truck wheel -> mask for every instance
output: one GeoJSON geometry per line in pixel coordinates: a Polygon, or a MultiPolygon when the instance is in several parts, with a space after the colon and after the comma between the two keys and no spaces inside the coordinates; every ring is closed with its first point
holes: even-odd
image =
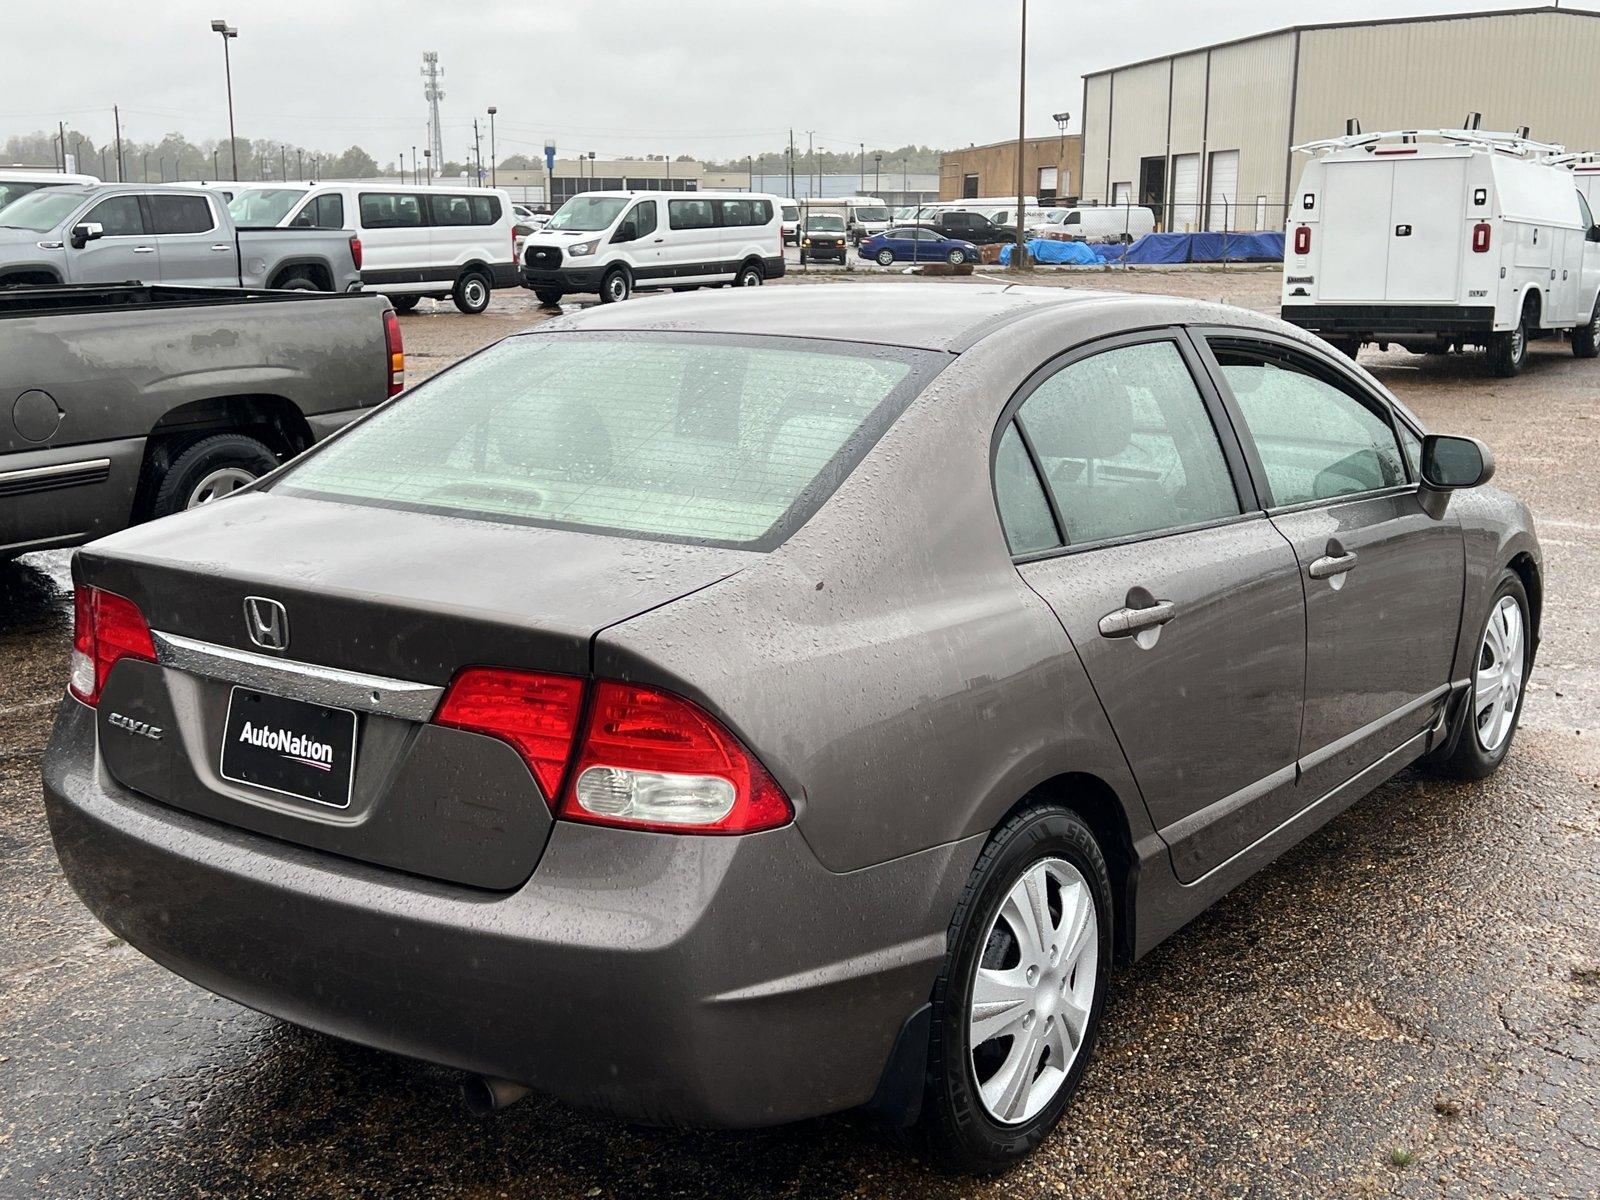
{"type": "Polygon", "coordinates": [[[414,310],[422,297],[415,294],[401,294],[388,297],[392,307],[400,314],[408,313],[414,310]]]}
{"type": "Polygon", "coordinates": [[[1571,336],[1571,344],[1574,355],[1579,358],[1594,358],[1600,355],[1600,298],[1597,298],[1595,308],[1590,320],[1586,325],[1574,329],[1571,336]]]}
{"type": "Polygon", "coordinates": [[[1508,332],[1497,332],[1490,335],[1488,347],[1488,362],[1492,374],[1505,378],[1513,377],[1520,373],[1526,361],[1527,337],[1527,314],[1525,309],[1515,329],[1508,332]]]}
{"type": "Polygon", "coordinates": [[[632,289],[631,278],[625,268],[617,267],[606,274],[602,281],[600,291],[600,299],[602,303],[622,302],[630,298],[632,289]]]}
{"type": "Polygon", "coordinates": [[[312,291],[320,290],[314,282],[303,276],[295,276],[278,283],[276,290],[312,291]]]}
{"type": "Polygon", "coordinates": [[[761,264],[752,262],[742,266],[735,280],[735,286],[744,287],[751,287],[764,285],[765,279],[764,269],[761,264]]]}
{"type": "Polygon", "coordinates": [[[457,280],[453,289],[452,298],[456,306],[462,313],[473,315],[481,313],[488,307],[491,297],[491,281],[483,272],[474,270],[463,273],[457,280]]]}
{"type": "Polygon", "coordinates": [[[559,290],[546,288],[534,289],[534,294],[541,304],[547,307],[554,307],[559,305],[563,295],[559,290]]]}
{"type": "Polygon", "coordinates": [[[205,437],[182,452],[162,476],[153,505],[153,517],[163,517],[223,497],[277,468],[278,459],[266,445],[254,438],[239,434],[227,433],[205,437]]]}

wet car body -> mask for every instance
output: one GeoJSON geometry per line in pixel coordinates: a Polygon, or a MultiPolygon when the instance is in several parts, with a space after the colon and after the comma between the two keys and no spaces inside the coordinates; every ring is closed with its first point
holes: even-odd
{"type": "Polygon", "coordinates": [[[754,1127],[867,1104],[901,1115],[920,1106],[931,995],[951,942],[952,918],[993,834],[1039,795],[1076,811],[1105,851],[1112,887],[1104,937],[1118,959],[1136,958],[1392,773],[1462,736],[1485,613],[1506,568],[1526,573],[1536,642],[1539,556],[1526,509],[1493,488],[1454,493],[1435,516],[1413,475],[1368,494],[1280,509],[1259,493],[1259,458],[1230,432],[1239,412],[1215,365],[1236,342],[1297,357],[1415,426],[1370,378],[1282,323],[1214,305],[1021,289],[778,289],[591,310],[513,338],[844,347],[905,366],[905,381],[766,535],[722,544],[453,516],[414,499],[376,506],[296,493],[294,468],[238,497],[88,546],[74,561],[75,582],[130,601],[149,624],[153,652],[114,662],[96,704],[65,698],[43,772],[49,821],[67,876],[96,916],[147,955],[213,991],[326,1032],[656,1123],[754,1127]],[[1218,426],[1238,511],[1185,529],[1016,553],[996,511],[995,458],[1019,407],[1062,365],[1156,342],[1183,363],[1218,426]],[[440,720],[453,684],[475,663],[578,680],[590,705],[609,680],[687,700],[748,750],[789,803],[792,818],[743,834],[669,832],[572,819],[573,755],[548,786],[506,740],[440,720]],[[357,714],[356,770],[347,806],[327,809],[223,777],[216,754],[239,687],[357,714]],[[1156,640],[1105,625],[1147,586],[1178,611],[1156,640]],[[1302,568],[1337,535],[1363,559],[1346,580],[1311,593],[1302,568]],[[274,653],[251,639],[252,597],[276,601],[287,616],[288,649],[274,653]],[[1317,676],[1319,643],[1350,670],[1317,676]],[[1310,711],[1322,741],[1298,739],[1310,711]]]}

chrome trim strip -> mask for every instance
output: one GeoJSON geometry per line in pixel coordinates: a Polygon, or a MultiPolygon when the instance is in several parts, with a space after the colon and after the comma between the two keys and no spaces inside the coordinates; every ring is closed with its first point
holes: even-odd
{"type": "Polygon", "coordinates": [[[424,723],[432,717],[444,692],[443,687],[275,658],[159,631],[151,631],[159,664],[170,668],[292,698],[424,723]]]}
{"type": "Polygon", "coordinates": [[[112,464],[109,457],[61,464],[0,472],[0,483],[46,478],[91,470],[108,470],[112,464]]]}

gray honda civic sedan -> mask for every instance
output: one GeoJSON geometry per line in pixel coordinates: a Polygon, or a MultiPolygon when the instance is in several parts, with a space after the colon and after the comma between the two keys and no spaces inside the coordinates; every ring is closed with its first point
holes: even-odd
{"type": "Polygon", "coordinates": [[[600,307],[506,339],[418,386],[235,497],[96,542],[75,556],[75,653],[43,774],[49,818],[64,871],[89,908],[120,937],[198,985],[293,1022],[466,1072],[480,1104],[501,1105],[530,1088],[642,1122],[748,1128],[860,1107],[921,1130],[932,1153],[960,1169],[994,1170],[1028,1153],[1060,1119],[1088,1064],[1113,964],[1136,958],[1386,778],[1411,764],[1462,777],[1487,776],[1508,754],[1539,633],[1542,559],[1525,506],[1486,484],[1493,462],[1478,441],[1434,435],[1366,373],[1310,336],[1253,313],[1181,300],[981,286],[864,285],[731,291],[600,307]]]}

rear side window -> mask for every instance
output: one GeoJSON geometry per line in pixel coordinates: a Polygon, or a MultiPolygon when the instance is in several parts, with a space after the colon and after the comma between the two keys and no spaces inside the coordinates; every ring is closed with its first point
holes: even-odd
{"type": "Polygon", "coordinates": [[[1266,347],[1256,352],[1238,345],[1213,344],[1213,350],[1262,463],[1275,507],[1332,499],[1405,484],[1408,476],[1389,416],[1317,374],[1311,366],[1266,347]]]}
{"type": "Polygon", "coordinates": [[[83,219],[84,223],[98,223],[102,225],[104,236],[139,236],[147,232],[141,207],[135,195],[120,195],[107,198],[90,209],[83,219]]]}
{"type": "Polygon", "coordinates": [[[820,342],[801,348],[783,339],[633,333],[536,335],[511,338],[442,374],[303,459],[281,482],[288,493],[478,518],[754,548],[773,546],[827,497],[943,360],[927,352],[820,342]]]}
{"type": "Polygon", "coordinates": [[[466,196],[430,195],[428,199],[432,224],[436,225],[453,226],[466,226],[472,223],[471,203],[466,196]]]}
{"type": "Polygon", "coordinates": [[[369,229],[419,227],[425,224],[422,211],[421,198],[415,195],[392,193],[362,193],[360,197],[360,214],[362,227],[369,229]]]}
{"type": "Polygon", "coordinates": [[[673,199],[668,201],[669,224],[672,229],[687,229],[710,228],[716,225],[712,201],[705,199],[673,199]]]}
{"type": "Polygon", "coordinates": [[[152,194],[147,197],[155,234],[184,234],[205,232],[214,228],[215,223],[210,203],[204,197],[166,194],[152,194]]]}
{"type": "Polygon", "coordinates": [[[293,220],[292,226],[297,228],[338,229],[344,228],[344,206],[342,194],[330,193],[316,197],[306,204],[293,220]]]}
{"type": "Polygon", "coordinates": [[[1202,524],[1238,514],[1241,510],[1217,435],[1193,378],[1174,342],[1160,341],[1111,349],[1065,366],[1042,382],[1020,406],[1016,418],[1031,443],[1071,545],[1202,524]]]}
{"type": "Polygon", "coordinates": [[[1013,421],[1008,423],[997,447],[994,470],[996,499],[1002,525],[1012,555],[1021,555],[1055,548],[1060,545],[1060,538],[1042,484],[1013,421]]]}
{"type": "Polygon", "coordinates": [[[1082,223],[1082,214],[1076,211],[1073,211],[1066,214],[1061,223],[1065,225],[1078,225],[1082,223]]]}

